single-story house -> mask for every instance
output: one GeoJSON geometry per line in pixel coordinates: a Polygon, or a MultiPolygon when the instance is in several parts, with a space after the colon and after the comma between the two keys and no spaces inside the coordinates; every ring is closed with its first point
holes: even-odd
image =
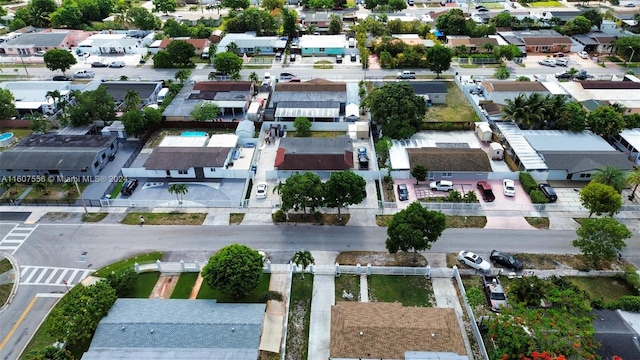
{"type": "Polygon", "coordinates": [[[356,360],[361,359],[434,359],[469,360],[462,334],[454,309],[433,307],[406,307],[399,303],[367,302],[368,303],[339,301],[331,309],[330,359],[356,360]]]}
{"type": "Polygon", "coordinates": [[[274,54],[278,51],[283,51],[286,46],[286,40],[281,40],[280,37],[274,36],[257,36],[255,32],[249,32],[245,33],[227,33],[217,45],[216,53],[226,52],[229,44],[234,43],[237,47],[237,55],[248,55],[257,53],[264,54],[274,54]]]}
{"type": "Polygon", "coordinates": [[[100,86],[105,87],[108,94],[112,96],[116,105],[119,106],[124,103],[127,92],[131,90],[137,92],[140,99],[140,108],[148,105],[157,103],[157,96],[162,87],[162,82],[149,82],[127,81],[92,81],[85,87],[83,91],[89,91],[97,89],[100,86]]]}
{"type": "Polygon", "coordinates": [[[507,104],[507,99],[512,100],[521,94],[528,96],[534,93],[538,93],[544,96],[550,94],[549,90],[540,82],[535,81],[529,82],[499,81],[482,81],[479,89],[485,96],[485,98],[503,106],[507,104]]]}
{"type": "Polygon", "coordinates": [[[434,81],[412,81],[408,82],[403,82],[412,87],[416,95],[423,97],[428,104],[442,104],[446,102],[446,98],[448,91],[446,84],[444,82],[434,81]]]}
{"type": "Polygon", "coordinates": [[[490,37],[482,38],[474,38],[467,36],[447,36],[447,44],[450,48],[454,49],[459,46],[464,46],[468,49],[468,53],[493,53],[493,47],[499,46],[498,39],[490,37]],[[490,44],[492,46],[490,50],[486,48],[486,44],[490,44]]]}
{"type": "Polygon", "coordinates": [[[427,39],[423,39],[417,34],[393,34],[393,38],[398,39],[407,45],[412,46],[419,45],[423,45],[428,48],[434,46],[435,44],[433,40],[427,39]]]}
{"type": "Polygon", "coordinates": [[[69,33],[62,32],[58,33],[35,33],[13,34],[14,37],[0,44],[0,54],[15,55],[32,55],[39,51],[45,51],[53,49],[68,49],[69,33]]]}
{"type": "Polygon", "coordinates": [[[586,34],[581,34],[570,36],[573,40],[584,46],[584,51],[591,52],[595,52],[599,53],[604,54],[612,53],[614,48],[614,44],[618,37],[607,33],[597,32],[594,32],[586,34]]]}
{"type": "Polygon", "coordinates": [[[572,42],[570,37],[562,35],[552,30],[532,30],[530,31],[519,31],[497,32],[501,37],[510,44],[518,46],[523,53],[542,53],[565,52],[571,52],[572,42]]]}
{"type": "Polygon", "coordinates": [[[110,157],[118,151],[117,137],[100,135],[60,135],[53,133],[38,135],[31,135],[23,139],[15,147],[0,154],[0,176],[31,176],[44,175],[70,177],[80,177],[95,176],[107,165],[110,157]]]}
{"type": "Polygon", "coordinates": [[[218,303],[214,300],[139,299],[122,299],[117,299],[107,315],[99,323],[88,351],[83,355],[82,360],[122,359],[162,359],[193,360],[216,359],[255,360],[259,357],[259,345],[265,309],[265,304],[218,303]]]}
{"type": "Polygon", "coordinates": [[[41,81],[9,81],[0,83],[0,88],[10,91],[14,98],[14,103],[17,110],[20,114],[31,114],[37,112],[48,115],[54,114],[57,109],[57,103],[63,99],[67,99],[71,91],[71,82],[41,81]],[[56,91],[60,93],[60,99],[53,99],[50,95],[56,91]]]}
{"type": "Polygon", "coordinates": [[[159,50],[166,50],[168,44],[175,40],[180,40],[185,41],[193,45],[195,49],[195,54],[199,56],[202,55],[203,51],[209,48],[210,42],[208,39],[202,39],[180,38],[172,38],[168,39],[162,39],[159,44],[159,50]]]}
{"type": "Polygon", "coordinates": [[[314,13],[305,13],[300,15],[299,18],[300,24],[304,27],[308,27],[311,25],[315,26],[317,31],[321,33],[327,33],[331,18],[332,13],[328,12],[316,12],[314,13]]]}
{"type": "Polygon", "coordinates": [[[640,129],[637,128],[633,129],[625,129],[619,134],[614,137],[614,145],[623,152],[627,154],[628,158],[632,161],[637,165],[640,165],[640,129]]]}
{"type": "Polygon", "coordinates": [[[279,146],[274,164],[274,168],[278,170],[307,171],[341,171],[354,169],[353,142],[347,135],[333,138],[289,138],[287,137],[280,139],[279,146]]]}
{"type": "Polygon", "coordinates": [[[340,121],[340,102],[336,101],[318,101],[314,102],[308,101],[280,101],[275,109],[274,118],[275,121],[293,121],[298,117],[305,117],[312,122],[336,122],[340,121]]]}
{"type": "Polygon", "coordinates": [[[549,22],[552,18],[556,18],[560,20],[560,25],[564,25],[568,21],[573,19],[578,16],[582,15],[586,10],[580,9],[575,10],[555,10],[549,11],[545,10],[539,13],[533,13],[531,18],[544,22],[549,22]]]}
{"type": "Polygon", "coordinates": [[[152,33],[141,39],[136,37],[133,37],[125,33],[106,34],[100,33],[91,36],[81,42],[76,50],[77,52],[87,54],[110,55],[138,54],[145,55],[149,52],[147,46],[154,42],[154,34],[152,33]]]}
{"type": "Polygon", "coordinates": [[[180,92],[168,106],[163,113],[163,115],[167,121],[186,121],[191,120],[191,113],[193,109],[203,103],[203,101],[208,101],[216,104],[220,109],[219,119],[230,119],[244,118],[254,92],[254,83],[249,81],[202,81],[192,85],[186,84],[180,92]]]}
{"type": "Polygon", "coordinates": [[[347,101],[347,84],[343,82],[336,82],[323,79],[317,78],[308,81],[300,82],[280,82],[276,84],[275,89],[271,97],[269,107],[277,109],[278,105],[283,102],[306,102],[310,103],[327,102],[339,102],[340,114],[344,113],[347,101]]]}
{"type": "Polygon", "coordinates": [[[484,150],[475,148],[406,148],[409,160],[412,169],[417,165],[423,165],[429,170],[429,174],[428,178],[438,180],[442,179],[461,178],[471,178],[475,179],[478,173],[488,173],[492,171],[490,161],[487,154],[484,150]]]}
{"type": "Polygon", "coordinates": [[[300,37],[299,45],[302,55],[344,55],[347,47],[347,38],[343,35],[304,35],[300,37]]]}
{"type": "Polygon", "coordinates": [[[632,81],[575,81],[571,82],[563,82],[559,83],[577,102],[584,102],[588,100],[596,100],[604,104],[609,104],[618,103],[626,108],[627,113],[632,113],[640,109],[640,83],[632,81]]]}

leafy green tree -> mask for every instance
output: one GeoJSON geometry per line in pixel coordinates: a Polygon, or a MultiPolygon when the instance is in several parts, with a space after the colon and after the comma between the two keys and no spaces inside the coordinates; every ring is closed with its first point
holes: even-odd
{"type": "Polygon", "coordinates": [[[191,70],[187,69],[181,69],[177,71],[174,76],[175,79],[180,81],[181,84],[185,84],[184,83],[191,75],[191,70]]]}
{"type": "Polygon", "coordinates": [[[417,252],[430,249],[433,243],[436,242],[446,227],[446,216],[442,213],[428,210],[418,202],[413,202],[405,209],[393,215],[391,222],[387,230],[387,234],[386,247],[390,253],[394,254],[400,250],[405,251],[413,250],[413,262],[417,262],[417,252]]]}
{"type": "Polygon", "coordinates": [[[546,287],[544,281],[535,276],[530,277],[523,277],[522,281],[518,281],[511,284],[509,288],[514,302],[515,303],[525,306],[540,306],[541,301],[546,295],[545,291],[546,287]]]}
{"type": "Polygon", "coordinates": [[[302,266],[302,271],[301,276],[303,280],[304,278],[304,273],[307,267],[312,264],[315,264],[315,260],[310,251],[299,251],[294,254],[294,255],[291,261],[298,266],[302,266]]]}
{"type": "Polygon", "coordinates": [[[555,128],[561,130],[568,130],[576,132],[584,131],[587,120],[587,112],[579,102],[572,101],[565,104],[556,115],[555,128]]]}
{"type": "Polygon", "coordinates": [[[44,195],[46,195],[50,193],[50,189],[53,184],[51,180],[49,178],[45,178],[44,181],[39,181],[32,184],[33,189],[34,189],[44,195]]]}
{"type": "Polygon", "coordinates": [[[132,24],[139,29],[144,30],[158,30],[161,26],[161,20],[146,9],[142,7],[135,6],[130,8],[127,12],[127,17],[131,19],[132,24]]]}
{"type": "Polygon", "coordinates": [[[340,34],[342,31],[343,25],[341,17],[340,17],[336,15],[331,15],[330,17],[330,21],[328,30],[328,34],[331,35],[340,34]]]}
{"type": "Polygon", "coordinates": [[[281,210],[287,212],[292,209],[295,211],[303,210],[305,216],[308,208],[312,213],[323,204],[323,185],[319,176],[310,172],[302,174],[297,173],[291,176],[279,187],[279,191],[281,198],[281,210]]]}
{"type": "Polygon", "coordinates": [[[260,81],[256,72],[254,71],[252,72],[251,72],[248,78],[251,81],[255,84],[258,84],[260,81]]]}
{"type": "Polygon", "coordinates": [[[587,19],[591,22],[591,25],[596,26],[599,30],[600,28],[604,17],[603,14],[599,10],[595,9],[591,9],[581,14],[581,16],[587,19]]]}
{"type": "Polygon", "coordinates": [[[294,126],[299,137],[310,137],[312,124],[307,117],[297,117],[294,121],[294,126]]]}
{"type": "MultiPolygon", "coordinates": [[[[509,78],[510,77],[510,73],[507,67],[503,65],[502,65],[495,69],[494,76],[497,79],[504,80],[509,78]]],[[[524,78],[528,79],[530,78],[526,77],[524,78]]]]}
{"type": "Polygon", "coordinates": [[[427,177],[428,173],[428,169],[424,166],[419,164],[414,166],[415,167],[411,170],[411,174],[416,180],[416,184],[419,184],[420,181],[425,181],[427,177]]]}
{"type": "Polygon", "coordinates": [[[233,41],[229,43],[228,43],[225,50],[227,51],[225,52],[229,52],[237,55],[238,54],[239,48],[237,44],[233,41]]]}
{"type": "Polygon", "coordinates": [[[82,11],[76,2],[71,0],[67,0],[62,7],[58,8],[55,12],[50,15],[52,27],[66,27],[74,29],[79,29],[85,21],[82,11]]]}
{"type": "Polygon", "coordinates": [[[236,16],[232,17],[227,21],[226,26],[228,32],[242,32],[255,31],[258,36],[265,36],[276,35],[280,29],[281,18],[277,16],[272,16],[269,11],[255,7],[249,7],[236,16]]]}
{"type": "Polygon", "coordinates": [[[168,52],[168,51],[163,50],[159,50],[153,57],[153,67],[156,68],[171,68],[175,65],[173,65],[173,60],[171,56],[168,52]]]}
{"type": "MultiPolygon", "coordinates": [[[[138,277],[138,274],[133,268],[129,267],[117,271],[113,271],[107,275],[105,279],[109,285],[115,290],[117,297],[125,297],[135,288],[138,277]]],[[[72,182],[68,182],[70,183],[75,186],[72,182]]]]}
{"type": "Polygon", "coordinates": [[[42,114],[39,114],[36,118],[32,118],[29,127],[34,133],[47,133],[49,130],[51,126],[51,122],[45,118],[42,114]]]}
{"type": "Polygon", "coordinates": [[[578,34],[585,34],[589,32],[592,26],[592,22],[583,16],[578,16],[574,18],[566,22],[566,23],[562,29],[562,32],[566,35],[570,36],[578,34]]]}
{"type": "Polygon", "coordinates": [[[4,89],[0,89],[0,119],[9,119],[17,114],[15,106],[15,99],[13,95],[10,90],[4,89]]]}
{"type": "Polygon", "coordinates": [[[286,35],[290,37],[294,37],[297,33],[298,28],[297,23],[297,12],[294,10],[286,8],[282,8],[281,10],[283,35],[286,35]]]}
{"type": "Polygon", "coordinates": [[[506,99],[506,104],[502,110],[505,120],[511,120],[518,124],[521,129],[538,128],[543,124],[543,108],[544,110],[543,103],[544,99],[540,94],[535,93],[528,97],[522,93],[512,99],[506,99]]]}
{"type": "MultiPolygon", "coordinates": [[[[625,36],[619,38],[614,42],[615,46],[615,50],[617,55],[621,56],[629,61],[636,61],[640,55],[639,53],[640,51],[640,36],[625,36]],[[631,55],[635,55],[632,60],[631,55]]],[[[638,16],[636,20],[640,20],[640,16],[638,16]]]]}
{"type": "Polygon", "coordinates": [[[369,109],[375,122],[381,126],[383,135],[393,139],[405,139],[410,137],[421,129],[424,116],[426,112],[426,104],[422,97],[415,95],[414,91],[409,85],[401,83],[387,83],[381,87],[375,88],[369,92],[363,102],[365,106],[369,109]]]}
{"type": "Polygon", "coordinates": [[[177,6],[178,5],[176,0],[155,0],[153,1],[154,5],[154,11],[157,12],[163,12],[167,15],[169,12],[173,12],[176,10],[177,6]]]}
{"type": "Polygon", "coordinates": [[[25,360],[73,360],[75,359],[71,353],[68,350],[54,346],[48,346],[43,349],[35,349],[26,354],[25,360]]]}
{"type": "Polygon", "coordinates": [[[192,118],[197,121],[203,121],[215,119],[220,114],[220,110],[218,106],[214,103],[209,101],[204,101],[198,106],[197,106],[192,110],[191,115],[192,118]]]}
{"type": "Polygon", "coordinates": [[[101,120],[107,122],[113,122],[116,118],[116,111],[114,101],[112,96],[108,94],[104,86],[99,86],[96,90],[83,92],[77,92],[74,96],[76,105],[68,109],[70,123],[74,126],[85,126],[97,120],[101,120]]]}
{"type": "Polygon", "coordinates": [[[427,67],[432,71],[436,73],[436,78],[438,78],[441,73],[449,69],[451,64],[452,52],[450,48],[440,45],[435,45],[427,50],[427,67]]]}
{"type": "Polygon", "coordinates": [[[190,37],[191,33],[190,26],[185,23],[181,23],[173,19],[167,19],[162,27],[163,33],[171,38],[180,37],[190,37]]]}
{"type": "Polygon", "coordinates": [[[309,7],[317,9],[327,9],[333,6],[333,0],[308,0],[309,7]]]}
{"type": "Polygon", "coordinates": [[[495,56],[499,59],[503,58],[510,61],[517,57],[522,57],[522,51],[515,45],[511,44],[509,45],[496,46],[493,50],[495,56]]]}
{"type": "Polygon", "coordinates": [[[192,44],[182,40],[175,40],[170,42],[167,46],[166,50],[172,58],[172,63],[179,66],[189,66],[193,64],[191,58],[195,56],[195,48],[192,44]]]}
{"type": "Polygon", "coordinates": [[[138,91],[134,90],[128,90],[124,98],[124,110],[127,111],[136,110],[140,107],[141,103],[140,97],[138,91]]]}
{"type": "Polygon", "coordinates": [[[28,25],[21,19],[19,18],[14,18],[13,20],[9,22],[9,28],[11,31],[15,31],[25,27],[28,25]]]}
{"type": "Polygon", "coordinates": [[[390,138],[386,136],[378,140],[375,144],[375,150],[376,156],[380,164],[384,166],[387,162],[389,157],[389,151],[392,145],[390,138]]]}
{"type": "Polygon", "coordinates": [[[221,6],[232,9],[247,9],[250,5],[250,1],[248,0],[222,0],[221,6]]]}
{"type": "Polygon", "coordinates": [[[261,4],[264,8],[270,11],[274,10],[275,9],[280,9],[284,8],[284,0],[263,0],[261,4]]]}
{"type": "Polygon", "coordinates": [[[447,35],[465,35],[467,28],[467,23],[462,9],[450,9],[447,13],[439,16],[436,20],[436,28],[443,32],[447,35]]]}
{"type": "Polygon", "coordinates": [[[399,11],[403,10],[407,8],[407,4],[405,0],[388,0],[388,5],[391,10],[395,11],[399,11]]]}
{"type": "Polygon", "coordinates": [[[606,138],[618,135],[626,126],[623,115],[618,112],[611,106],[599,106],[588,115],[588,124],[593,132],[606,138]]]}
{"type": "Polygon", "coordinates": [[[531,79],[527,76],[519,76],[516,78],[516,82],[531,82],[531,79]]]}
{"type": "Polygon", "coordinates": [[[366,181],[360,176],[350,171],[341,171],[337,172],[332,172],[329,180],[324,185],[324,194],[325,206],[338,209],[338,219],[342,221],[341,208],[360,203],[364,200],[363,190],[366,185],[366,181]]]}
{"type": "MultiPolygon", "coordinates": [[[[159,109],[155,109],[151,107],[145,107],[144,109],[143,107],[143,112],[145,124],[147,128],[155,126],[160,125],[160,124],[162,120],[162,111],[159,109]]],[[[165,100],[164,104],[165,104],[169,102],[165,100]]]]}
{"type": "Polygon", "coordinates": [[[601,218],[594,218],[584,219],[576,231],[578,238],[572,242],[572,245],[580,249],[587,260],[597,267],[605,261],[613,261],[626,245],[624,240],[629,238],[633,235],[627,227],[611,217],[605,217],[601,218]]]}
{"type": "Polygon", "coordinates": [[[63,72],[63,75],[73,65],[77,63],[75,57],[68,51],[60,49],[51,49],[45,53],[43,58],[45,65],[49,70],[54,71],[59,70],[63,72]]]}
{"type": "Polygon", "coordinates": [[[78,285],[71,289],[67,295],[60,300],[50,313],[47,330],[51,337],[57,341],[62,342],[66,342],[67,346],[76,344],[90,340],[100,320],[106,315],[117,298],[115,290],[106,281],[100,281],[90,286],[86,287],[82,285],[78,285]]]}
{"type": "Polygon", "coordinates": [[[617,167],[612,165],[608,165],[604,168],[600,168],[596,169],[592,176],[591,181],[611,186],[620,194],[626,185],[626,175],[624,171],[617,167]]]}
{"type": "Polygon", "coordinates": [[[496,26],[494,27],[501,28],[512,28],[515,23],[516,25],[518,21],[516,17],[512,16],[509,12],[502,12],[491,18],[489,22],[496,26]]]}
{"type": "Polygon", "coordinates": [[[179,204],[182,204],[183,200],[183,196],[188,193],[188,189],[187,184],[181,183],[172,183],[168,188],[168,192],[175,195],[177,199],[179,204]]]}
{"type": "Polygon", "coordinates": [[[121,118],[126,133],[136,137],[143,133],[147,127],[145,123],[144,116],[142,112],[137,110],[129,110],[122,115],[121,118]]]}
{"type": "Polygon", "coordinates": [[[590,211],[589,218],[594,214],[599,216],[606,212],[610,216],[612,216],[618,212],[622,205],[622,196],[611,186],[592,181],[581,190],[579,195],[582,205],[590,211]]]}
{"type": "Polygon", "coordinates": [[[218,290],[222,293],[237,299],[247,295],[254,291],[260,282],[263,271],[263,260],[262,256],[259,252],[244,245],[238,244],[234,244],[222,248],[214,255],[210,258],[208,263],[203,267],[202,276],[207,284],[211,287],[218,290]]]}
{"type": "Polygon", "coordinates": [[[217,55],[214,60],[214,65],[216,70],[224,74],[229,75],[238,74],[242,68],[243,62],[242,58],[231,52],[224,52],[217,55]]]}

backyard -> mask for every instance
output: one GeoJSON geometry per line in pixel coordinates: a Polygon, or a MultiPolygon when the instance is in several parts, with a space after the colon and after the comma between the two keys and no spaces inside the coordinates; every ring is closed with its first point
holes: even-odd
{"type": "Polygon", "coordinates": [[[427,109],[427,112],[425,116],[425,122],[443,122],[447,123],[460,122],[466,123],[479,121],[479,118],[455,82],[451,81],[446,81],[445,83],[448,91],[445,104],[435,104],[427,109]]]}

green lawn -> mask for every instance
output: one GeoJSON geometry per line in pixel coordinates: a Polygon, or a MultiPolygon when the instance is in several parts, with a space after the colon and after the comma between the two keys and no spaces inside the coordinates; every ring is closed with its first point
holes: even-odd
{"type": "Polygon", "coordinates": [[[352,274],[341,274],[341,276],[335,278],[335,286],[334,284],[335,292],[335,297],[336,301],[346,300],[348,299],[343,299],[343,291],[353,294],[355,302],[359,299],[360,291],[360,277],[352,274]]]}
{"type": "Polygon", "coordinates": [[[479,121],[479,118],[458,87],[453,81],[447,81],[445,82],[448,92],[445,104],[435,104],[428,108],[425,118],[426,121],[431,122],[437,121],[440,122],[475,122],[479,121]]]}
{"type": "Polygon", "coordinates": [[[206,217],[207,213],[151,213],[129,212],[125,217],[121,222],[121,223],[129,225],[140,225],[140,215],[144,216],[145,221],[145,225],[201,225],[206,217]]]}
{"type": "Polygon", "coordinates": [[[188,273],[183,273],[181,274],[177,283],[171,295],[171,299],[188,299],[194,286],[194,285],[199,273],[195,272],[190,272],[188,273]]]}
{"type": "Polygon", "coordinates": [[[116,199],[120,192],[124,183],[125,182],[121,181],[115,186],[110,195],[110,199],[116,199]]]}
{"type": "Polygon", "coordinates": [[[287,331],[287,358],[292,359],[307,359],[308,355],[308,347],[310,316],[311,303],[313,291],[313,275],[309,274],[305,276],[304,281],[301,277],[301,274],[293,274],[291,291],[290,308],[288,320],[289,331],[287,331]]]}
{"type": "Polygon", "coordinates": [[[133,289],[123,297],[126,298],[149,298],[154,287],[159,279],[160,272],[147,272],[139,274],[135,285],[133,289]]]}
{"type": "Polygon", "coordinates": [[[635,291],[629,286],[626,280],[616,277],[566,277],[566,279],[570,281],[582,290],[587,291],[592,299],[597,299],[602,298],[605,302],[616,301],[622,296],[627,295],[636,295],[635,291]]]}
{"type": "Polygon", "coordinates": [[[234,299],[223,294],[217,290],[212,288],[204,281],[198,294],[197,299],[216,299],[220,303],[264,303],[265,301],[263,295],[268,291],[270,278],[270,274],[264,273],[258,286],[252,293],[240,299],[234,299]]]}
{"type": "Polygon", "coordinates": [[[1,274],[12,269],[12,268],[11,264],[9,260],[5,258],[5,259],[0,260],[0,274],[1,274]]]}
{"type": "Polygon", "coordinates": [[[85,222],[99,222],[108,216],[108,213],[104,212],[99,212],[97,213],[87,213],[82,216],[82,221],[85,222]]]}
{"type": "Polygon", "coordinates": [[[536,2],[532,2],[527,4],[531,7],[563,7],[563,6],[560,2],[556,1],[538,1],[536,2]]]}
{"type": "Polygon", "coordinates": [[[135,262],[140,264],[145,263],[156,262],[154,261],[163,259],[163,252],[152,252],[138,255],[134,257],[117,262],[104,267],[96,271],[93,276],[101,277],[105,277],[113,271],[118,271],[125,268],[133,268],[135,262]]]}
{"type": "Polygon", "coordinates": [[[403,306],[412,306],[427,307],[431,306],[431,299],[433,295],[433,291],[430,280],[422,276],[397,276],[373,275],[368,277],[369,296],[371,301],[384,302],[401,302],[403,306]]]}

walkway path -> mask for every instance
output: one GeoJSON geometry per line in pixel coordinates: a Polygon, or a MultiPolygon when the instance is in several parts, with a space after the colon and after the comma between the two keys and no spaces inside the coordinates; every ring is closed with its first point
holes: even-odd
{"type": "Polygon", "coordinates": [[[273,353],[280,353],[284,333],[283,330],[287,321],[286,316],[286,309],[290,294],[292,275],[287,264],[272,264],[269,290],[277,292],[283,295],[283,301],[271,300],[267,302],[263,324],[262,332],[259,349],[262,351],[267,351],[273,353]]]}
{"type": "Polygon", "coordinates": [[[333,264],[335,263],[335,256],[327,252],[314,252],[313,254],[316,264],[314,278],[311,308],[308,353],[308,360],[325,360],[329,358],[330,354],[331,311],[331,307],[335,304],[335,268],[333,264]]]}

